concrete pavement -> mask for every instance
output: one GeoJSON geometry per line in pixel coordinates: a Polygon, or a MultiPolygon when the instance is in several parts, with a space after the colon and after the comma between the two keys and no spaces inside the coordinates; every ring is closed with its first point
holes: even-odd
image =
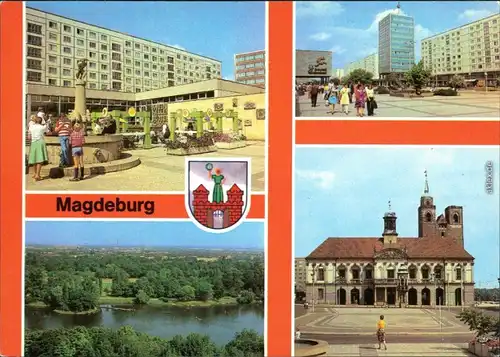
{"type": "Polygon", "coordinates": [[[428,357],[470,357],[475,356],[467,351],[467,344],[436,343],[418,344],[408,344],[400,343],[398,344],[388,344],[388,350],[378,349],[378,344],[339,345],[330,345],[329,350],[326,356],[339,357],[386,357],[419,357],[423,356],[428,357]]]}
{"type": "MultiPolygon", "coordinates": [[[[366,109],[364,119],[384,117],[399,117],[403,118],[416,117],[491,117],[498,118],[500,115],[500,91],[486,93],[480,92],[460,92],[459,96],[453,97],[436,96],[417,98],[409,98],[393,97],[389,95],[376,95],[378,107],[375,111],[375,117],[368,117],[366,109]]],[[[306,95],[298,98],[298,116],[303,118],[312,117],[319,118],[319,117],[343,120],[347,119],[357,118],[354,104],[350,104],[349,109],[349,116],[342,113],[339,105],[336,106],[336,111],[333,115],[328,113],[330,109],[325,106],[325,100],[318,100],[318,107],[312,108],[309,100],[306,95]]]]}
{"type": "MultiPolygon", "coordinates": [[[[167,155],[164,147],[156,147],[148,150],[140,149],[129,151],[130,154],[139,157],[141,161],[140,165],[127,170],[88,177],[84,181],[72,182],[67,178],[47,179],[35,182],[30,175],[26,175],[26,190],[61,191],[183,191],[185,182],[184,174],[185,170],[185,156],[173,156],[167,155]]],[[[230,150],[220,149],[216,152],[194,156],[198,158],[207,157],[212,158],[216,157],[227,158],[231,157],[238,158],[250,157],[252,161],[252,191],[257,192],[265,191],[265,142],[248,142],[248,147],[230,150]]]]}

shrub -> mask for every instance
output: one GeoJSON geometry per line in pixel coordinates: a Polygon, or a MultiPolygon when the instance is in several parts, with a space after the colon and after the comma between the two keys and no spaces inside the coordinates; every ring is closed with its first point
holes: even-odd
{"type": "Polygon", "coordinates": [[[244,135],[236,133],[215,133],[211,135],[215,143],[216,142],[224,142],[228,143],[238,141],[243,141],[247,139],[244,135]]]}
{"type": "Polygon", "coordinates": [[[208,133],[204,133],[201,137],[197,138],[196,136],[186,135],[180,135],[176,134],[174,140],[167,140],[165,143],[165,147],[169,149],[184,149],[188,150],[192,148],[196,148],[209,147],[214,145],[213,135],[208,133]]]}
{"type": "Polygon", "coordinates": [[[452,89],[439,89],[434,91],[434,96],[457,96],[458,94],[458,92],[452,89]]]}
{"type": "Polygon", "coordinates": [[[380,86],[376,88],[375,91],[376,94],[390,94],[390,92],[388,88],[381,86],[380,86]]]}

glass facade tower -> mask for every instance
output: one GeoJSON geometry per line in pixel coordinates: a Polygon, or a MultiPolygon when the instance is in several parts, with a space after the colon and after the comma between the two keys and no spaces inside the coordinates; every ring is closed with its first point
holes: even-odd
{"type": "Polygon", "coordinates": [[[414,18],[397,14],[389,14],[379,22],[379,41],[378,45],[379,61],[379,74],[388,74],[393,72],[400,73],[407,72],[415,63],[414,18]]]}

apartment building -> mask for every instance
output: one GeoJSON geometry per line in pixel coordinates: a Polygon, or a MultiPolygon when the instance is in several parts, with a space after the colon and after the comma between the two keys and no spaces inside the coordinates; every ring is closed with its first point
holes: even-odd
{"type": "Polygon", "coordinates": [[[234,63],[235,73],[234,71],[235,81],[246,84],[258,86],[264,88],[266,77],[265,73],[266,69],[266,58],[264,50],[257,51],[237,54],[234,57],[234,63]]]}
{"type": "Polygon", "coordinates": [[[137,37],[32,8],[26,8],[26,27],[27,83],[73,88],[78,59],[88,59],[87,74],[87,88],[97,90],[107,90],[123,92],[139,92],[192,83],[221,77],[221,61],[185,51],[181,49],[137,37]]]}
{"type": "Polygon", "coordinates": [[[305,258],[295,258],[294,266],[295,276],[295,290],[305,292],[305,291],[307,279],[306,273],[307,275],[307,263],[305,258]]]}
{"type": "Polygon", "coordinates": [[[438,83],[449,80],[453,75],[462,75],[471,80],[475,79],[482,80],[489,78],[494,81],[500,74],[500,14],[496,14],[435,35],[422,40],[421,47],[422,59],[426,68],[431,69],[432,73],[438,83]]]}
{"type": "Polygon", "coordinates": [[[359,60],[352,62],[347,65],[345,69],[346,75],[357,69],[362,69],[373,74],[373,79],[379,79],[379,62],[378,53],[374,53],[363,58],[359,60]]]}
{"type": "Polygon", "coordinates": [[[397,13],[390,13],[379,22],[378,60],[378,74],[383,76],[392,73],[403,73],[408,71],[415,63],[415,57],[414,22],[414,18],[397,13]]]}

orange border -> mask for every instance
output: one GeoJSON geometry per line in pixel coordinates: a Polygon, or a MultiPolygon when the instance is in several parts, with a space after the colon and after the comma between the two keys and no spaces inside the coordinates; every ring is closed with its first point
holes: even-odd
{"type": "Polygon", "coordinates": [[[0,141],[3,150],[0,151],[0,297],[0,354],[7,356],[21,356],[22,334],[22,320],[23,282],[22,271],[23,258],[22,235],[23,230],[22,191],[22,180],[21,175],[24,161],[22,157],[23,127],[23,19],[23,3],[2,1],[0,5],[0,102],[5,105],[0,105],[0,141]]]}
{"type": "MultiPolygon", "coordinates": [[[[73,194],[69,195],[59,194],[26,194],[26,218],[111,218],[116,219],[139,218],[154,218],[185,219],[189,218],[185,206],[185,196],[181,194],[147,195],[149,194],[124,194],[73,194]],[[111,212],[96,212],[89,216],[79,212],[60,212],[56,211],[56,197],[66,198],[71,196],[73,200],[88,201],[86,200],[94,201],[103,197],[107,201],[109,200],[114,201],[118,196],[121,200],[128,201],[155,201],[155,212],[151,215],[147,215],[142,212],[123,212],[119,213],[111,212]]],[[[265,216],[265,195],[253,194],[251,197],[251,205],[247,218],[254,219],[263,219],[265,216]]]]}
{"type": "Polygon", "coordinates": [[[269,118],[268,127],[268,210],[267,214],[268,224],[267,255],[268,259],[267,284],[267,355],[271,357],[291,356],[292,318],[291,290],[292,278],[292,170],[293,128],[292,97],[293,89],[292,85],[293,67],[293,2],[268,2],[269,9],[268,24],[268,60],[269,82],[267,86],[269,92],[268,97],[269,118]]]}
{"type": "Polygon", "coordinates": [[[331,120],[295,120],[296,129],[295,144],[326,145],[369,144],[392,145],[494,145],[500,144],[500,121],[435,121],[431,120],[407,121],[384,120],[376,121],[353,121],[331,120]]]}

